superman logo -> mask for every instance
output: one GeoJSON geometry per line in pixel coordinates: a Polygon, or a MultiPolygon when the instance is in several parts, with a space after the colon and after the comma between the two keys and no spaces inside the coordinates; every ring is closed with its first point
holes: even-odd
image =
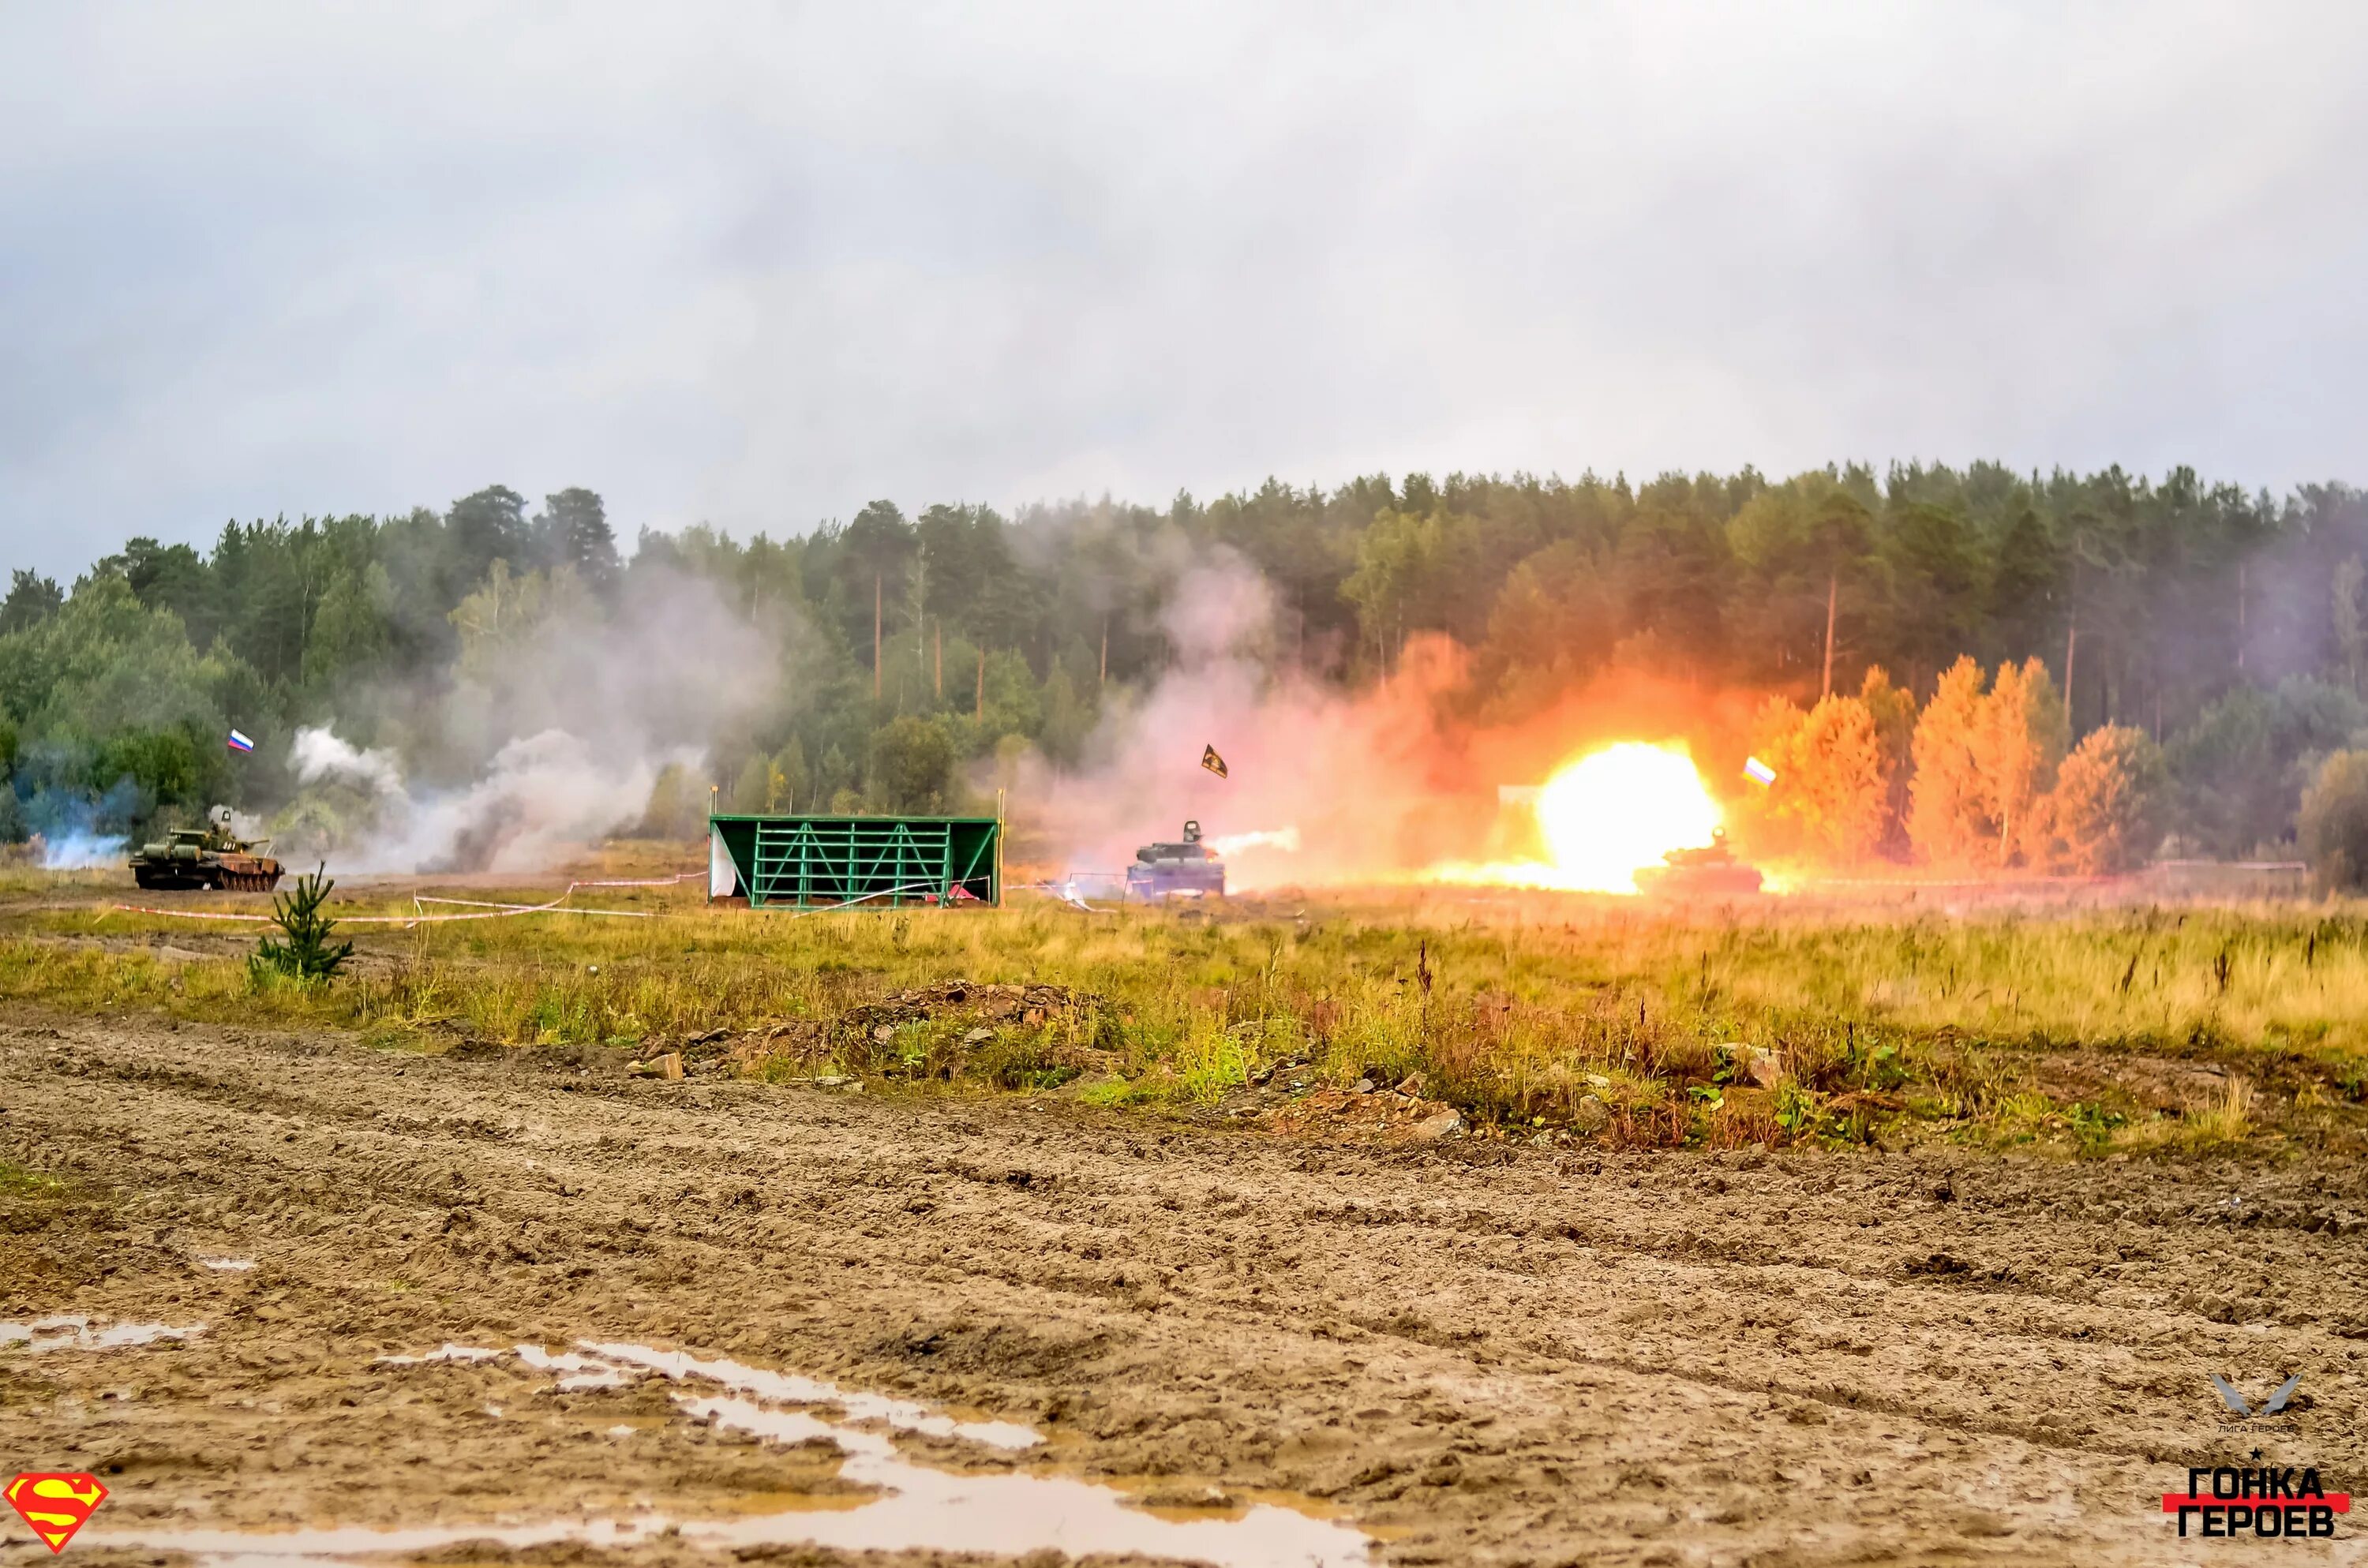
{"type": "Polygon", "coordinates": [[[25,1472],[16,1475],[2,1494],[53,1553],[60,1552],[108,1494],[107,1488],[89,1473],[25,1472]]]}

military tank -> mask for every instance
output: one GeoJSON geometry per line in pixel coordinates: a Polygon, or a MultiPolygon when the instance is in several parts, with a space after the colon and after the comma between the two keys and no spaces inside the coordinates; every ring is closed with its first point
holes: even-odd
{"type": "Polygon", "coordinates": [[[162,891],[220,889],[268,892],[275,887],[284,869],[279,860],[256,853],[270,841],[241,839],[232,832],[232,814],[227,807],[214,807],[206,827],[178,830],[165,839],[146,844],[131,856],[130,864],[140,888],[162,891]]]}
{"type": "Polygon", "coordinates": [[[1756,894],[1762,890],[1763,877],[1759,869],[1739,860],[1728,846],[1724,830],[1714,830],[1711,846],[1669,851],[1663,856],[1665,866],[1641,869],[1634,876],[1639,892],[1648,895],[1679,898],[1705,898],[1756,894]]]}
{"type": "Polygon", "coordinates": [[[1183,841],[1147,844],[1137,850],[1134,862],[1127,868],[1125,896],[1129,901],[1161,902],[1174,898],[1224,897],[1225,890],[1224,866],[1215,851],[1202,843],[1199,822],[1189,820],[1183,825],[1183,841]]]}

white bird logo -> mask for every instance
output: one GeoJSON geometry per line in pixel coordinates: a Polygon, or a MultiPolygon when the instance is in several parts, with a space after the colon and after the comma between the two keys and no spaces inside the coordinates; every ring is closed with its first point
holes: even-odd
{"type": "Polygon", "coordinates": [[[2299,1373],[2289,1377],[2263,1403],[2258,1410],[2251,1408],[2230,1382],[2218,1374],[2211,1374],[2212,1381],[2226,1403],[2235,1415],[2241,1418],[2257,1415],[2269,1415],[2281,1412],[2297,1388],[2300,1381],[2299,1373]]]}

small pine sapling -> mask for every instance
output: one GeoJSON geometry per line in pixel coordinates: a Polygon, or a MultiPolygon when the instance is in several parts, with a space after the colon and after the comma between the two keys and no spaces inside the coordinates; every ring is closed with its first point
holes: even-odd
{"type": "Polygon", "coordinates": [[[258,978],[268,975],[283,976],[302,981],[328,980],[355,950],[351,940],[332,944],[335,920],[322,913],[322,907],[336,883],[324,877],[324,862],[312,875],[297,879],[290,891],[274,900],[274,918],[285,938],[263,937],[249,965],[258,978]]]}

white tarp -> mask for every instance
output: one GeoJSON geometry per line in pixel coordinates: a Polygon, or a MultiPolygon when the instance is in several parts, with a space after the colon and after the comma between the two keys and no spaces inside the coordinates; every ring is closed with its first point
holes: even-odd
{"type": "Polygon", "coordinates": [[[732,897],[738,890],[737,875],[719,826],[711,823],[710,898],[732,897]]]}

